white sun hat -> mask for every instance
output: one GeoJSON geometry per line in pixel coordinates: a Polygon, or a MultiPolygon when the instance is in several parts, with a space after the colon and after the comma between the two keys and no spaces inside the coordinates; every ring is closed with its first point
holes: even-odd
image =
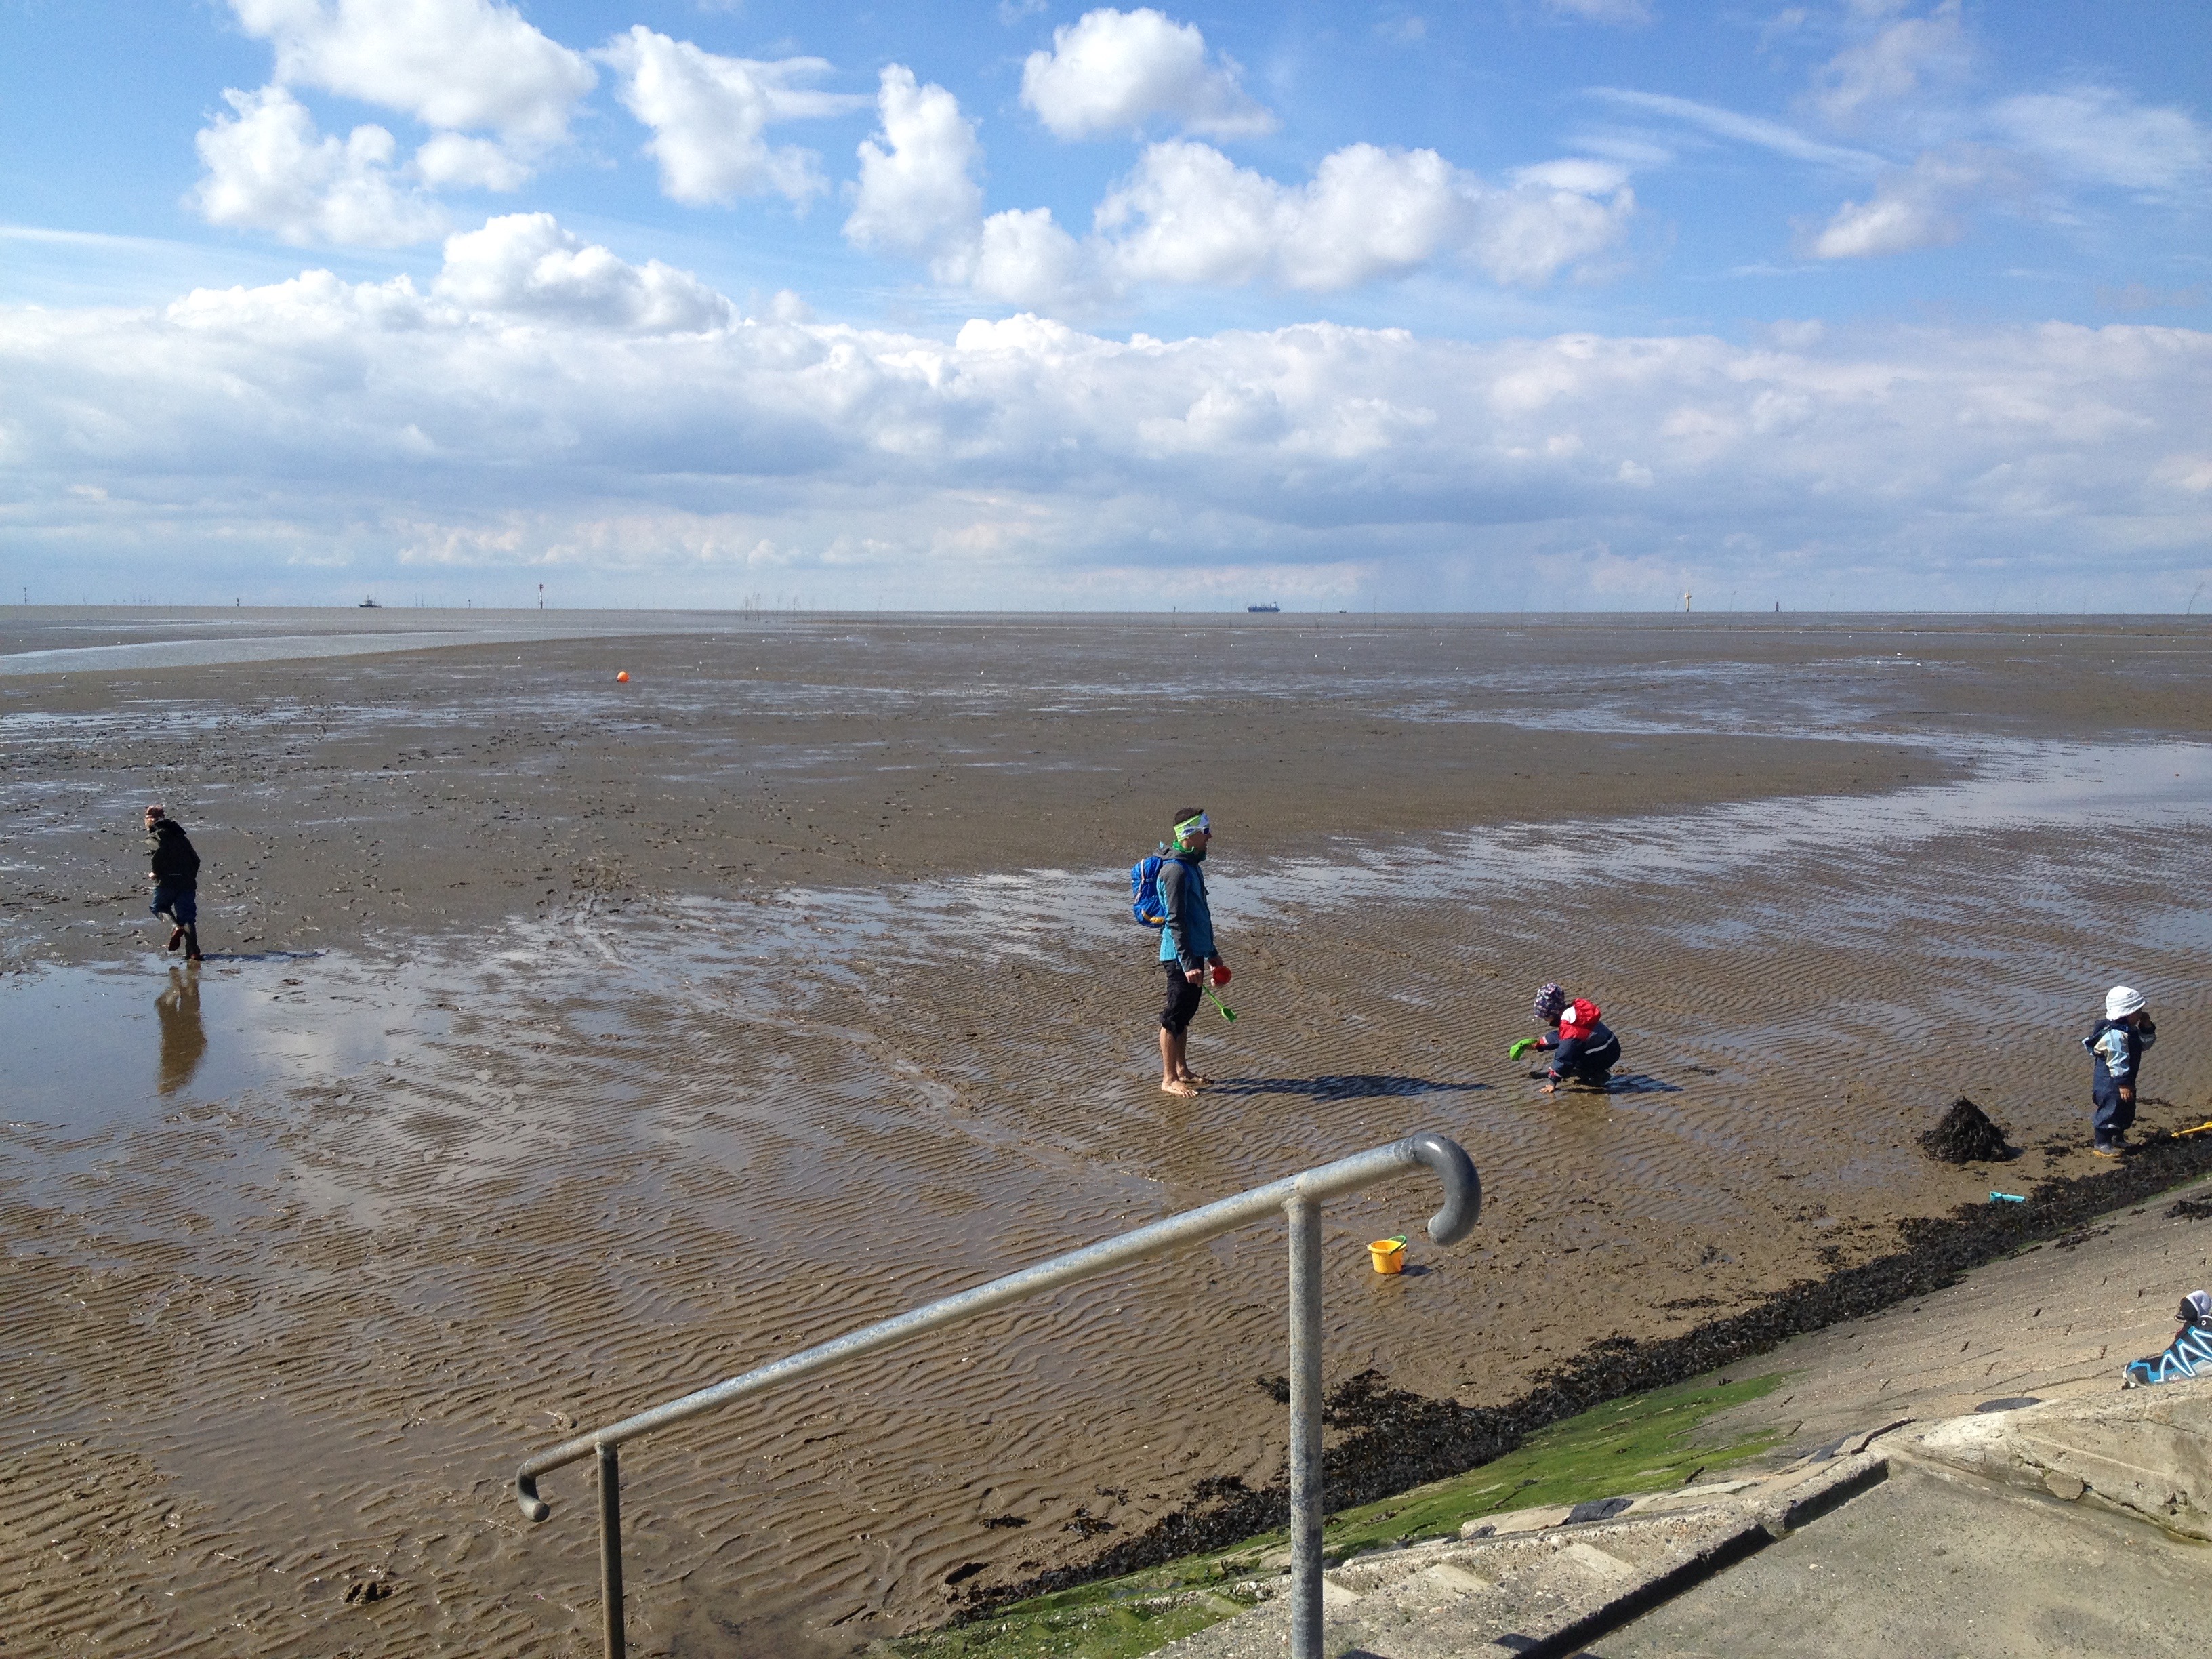
{"type": "Polygon", "coordinates": [[[2113,987],[2107,994],[2105,1005],[2106,1019],[2118,1019],[2142,1010],[2145,1006],[2145,999],[2139,991],[2122,984],[2113,987]]]}

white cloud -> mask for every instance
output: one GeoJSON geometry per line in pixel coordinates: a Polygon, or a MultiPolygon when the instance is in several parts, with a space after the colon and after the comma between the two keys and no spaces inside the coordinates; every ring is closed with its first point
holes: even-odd
{"type": "Polygon", "coordinates": [[[1872,152],[1829,144],[1812,138],[1784,124],[1688,99],[1615,88],[1593,88],[1592,95],[1613,105],[1680,121],[1720,137],[1759,148],[1796,160],[1847,171],[1872,173],[1883,165],[1881,158],[1872,152]]]}
{"type": "Polygon", "coordinates": [[[618,96],[632,115],[655,132],[647,148],[659,163],[664,192],[675,200],[692,204],[726,204],[738,198],[775,193],[800,204],[827,188],[813,152],[793,147],[770,149],[763,135],[771,123],[831,115],[866,106],[866,100],[821,92],[801,84],[828,73],[832,66],[821,58],[798,58],[767,62],[718,56],[638,25],[610,42],[599,55],[622,76],[618,96]]]}
{"type": "Polygon", "coordinates": [[[860,171],[844,234],[856,246],[916,257],[925,261],[933,282],[970,289],[980,297],[1016,304],[1052,307],[1089,304],[1101,295],[1091,253],[1055,222],[1049,208],[1004,211],[983,217],[982,193],[972,173],[982,159],[973,123],[961,112],[955,96],[939,85],[917,85],[910,70],[894,64],[882,72],[878,98],[879,131],[860,146],[860,171]]]}
{"type": "Polygon", "coordinates": [[[428,240],[446,228],[442,213],[401,179],[392,167],[396,143],[386,129],[368,124],[357,127],[344,140],[320,134],[307,111],[281,87],[267,87],[254,92],[226,91],[233,113],[218,117],[195,138],[204,175],[187,201],[211,223],[269,230],[292,245],[398,246],[428,240]]]}
{"type": "Polygon", "coordinates": [[[2061,176],[2078,183],[2116,186],[2162,197],[2201,192],[2212,175],[2212,142],[2203,125],[2181,109],[2145,106],[2112,88],[2089,86],[2059,93],[2017,95],[2002,100],[1990,110],[1990,124],[2020,149],[2039,158],[2061,176]]]}
{"type": "Polygon", "coordinates": [[[434,294],[473,312],[528,316],[555,322],[656,334],[696,332],[731,325],[736,315],[726,300],[691,275],[652,259],[641,267],[623,261],[604,246],[586,245],[545,212],[494,217],[479,230],[453,235],[446,241],[444,267],[434,283],[434,294]]]}
{"type": "Polygon", "coordinates": [[[1869,40],[1844,49],[1816,75],[1811,97],[1814,107],[1833,125],[1849,130],[1863,126],[1878,112],[1905,103],[1922,93],[1929,82],[1954,79],[1964,71],[1969,53],[1958,0],[1944,0],[1929,15],[1892,22],[1869,40]]]}
{"type": "Polygon", "coordinates": [[[1948,204],[1905,191],[1879,193],[1865,202],[1847,202],[1808,243],[1808,252],[1814,258],[1832,258],[1877,257],[1958,241],[1964,230],[1948,204]]]}
{"type": "Polygon", "coordinates": [[[1087,267],[1085,250],[1055,222],[1049,208],[995,213],[982,222],[965,279],[977,295],[1015,304],[1051,306],[1083,301],[1096,294],[1095,281],[1087,267]]]}
{"type": "Polygon", "coordinates": [[[1131,174],[1111,191],[1095,211],[1098,231],[1113,239],[1115,268],[1129,280],[1241,286],[1267,275],[1283,241],[1286,191],[1255,170],[1242,168],[1212,147],[1188,141],[1149,146],[1131,174]]]}
{"type": "Polygon", "coordinates": [[[1127,12],[1100,8],[1055,29],[1052,51],[1032,52],[1024,64],[1020,99],[1057,137],[1072,140],[1138,132],[1152,121],[1164,118],[1187,131],[1224,137],[1272,131],[1275,118],[1243,90],[1234,63],[1208,61],[1203,34],[1195,25],[1175,22],[1159,11],[1146,8],[1127,12]]]}
{"type": "Polygon", "coordinates": [[[417,149],[413,166],[418,175],[433,188],[453,185],[512,192],[529,179],[532,170],[503,145],[489,139],[453,132],[437,133],[417,149]]]}
{"type": "Polygon", "coordinates": [[[1308,184],[1286,187],[1200,143],[1181,141],[1152,145],[1097,210],[1103,258],[1121,281],[1234,285],[1265,281],[1305,291],[1334,291],[1409,271],[1443,257],[1461,258],[1502,283],[1535,286],[1616,240],[1634,204],[1620,169],[1594,161],[1562,162],[1529,170],[1503,189],[1454,167],[1432,150],[1395,151],[1361,143],[1326,156],[1308,184]]]}
{"type": "Polygon", "coordinates": [[[982,195],[970,172],[981,157],[973,124],[960,112],[955,95],[936,84],[918,85],[910,69],[894,64],[881,71],[878,97],[879,131],[859,145],[860,171],[853,211],[844,226],[844,235],[858,247],[891,251],[930,259],[940,281],[964,280],[981,216],[982,195]]]}
{"type": "Polygon", "coordinates": [[[1892,584],[1865,597],[1941,605],[2075,570],[2087,592],[2124,561],[2147,599],[2212,537],[2201,416],[2212,332],[2135,326],[1909,331],[1795,351],[1699,337],[1458,341],[1322,324],[1172,341],[1106,339],[1036,317],[969,324],[955,342],[796,321],[709,322],[698,293],[629,267],[526,215],[458,239],[434,291],[313,273],[273,286],[205,292],[148,311],[0,308],[0,442],[12,469],[0,561],[158,558],[173,585],[202,562],[260,559],[275,574],[300,550],[387,562],[403,554],[662,572],[671,598],[704,566],[768,561],[818,574],[863,563],[963,603],[1016,603],[1060,592],[1065,573],[1206,561],[1222,571],[1399,560],[1427,603],[1480,603],[1547,550],[1605,542],[1620,558],[1762,572],[1777,550],[1801,549],[1892,584]],[[655,303],[664,323],[696,331],[637,332],[655,303]]]}
{"type": "Polygon", "coordinates": [[[548,39],[511,6],[491,0],[229,0],[245,32],[274,45],[278,84],[311,87],[405,112],[434,128],[494,131],[525,148],[543,148],[563,139],[573,106],[594,86],[597,76],[583,56],[548,39]]]}
{"type": "Polygon", "coordinates": [[[1589,260],[1620,240],[1635,206],[1623,169],[1593,161],[1572,161],[1522,169],[1516,173],[1510,188],[1484,191],[1478,199],[1477,231],[1465,257],[1500,283],[1534,288],[1547,283],[1561,271],[1589,260]]]}
{"type": "Polygon", "coordinates": [[[1947,151],[1922,154],[1910,169],[1893,170],[1878,180],[1875,193],[1864,202],[1846,202],[1825,227],[1806,239],[1804,252],[1823,259],[1880,257],[1956,242],[1965,234],[1961,214],[1967,205],[2013,191],[2014,165],[2002,151],[1956,145],[1947,151]]]}
{"type": "Polygon", "coordinates": [[[878,131],[860,145],[860,173],[844,234],[854,246],[922,259],[933,281],[1000,301],[1051,308],[1088,308],[1139,284],[1235,286],[1263,283],[1309,292],[1338,291],[1449,258],[1513,286],[1538,286],[1618,240],[1634,207],[1625,170],[1612,163],[1573,158],[1522,170],[1503,188],[1455,167],[1432,150],[1397,151],[1358,143],[1326,155],[1305,185],[1285,185],[1192,139],[1152,143],[1095,209],[1092,234],[1079,241],[1043,208],[984,215],[975,128],[945,88],[918,84],[909,69],[894,64],[881,73],[878,131]]]}
{"type": "Polygon", "coordinates": [[[1630,25],[1650,23],[1653,14],[1647,0],[1542,0],[1546,12],[1587,21],[1630,25]]]}

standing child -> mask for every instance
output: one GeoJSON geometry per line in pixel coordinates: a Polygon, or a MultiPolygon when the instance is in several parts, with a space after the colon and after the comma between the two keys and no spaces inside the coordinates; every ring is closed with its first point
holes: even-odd
{"type": "Polygon", "coordinates": [[[1534,1015],[1552,1028],[1544,1036],[1516,1040],[1508,1052],[1516,1060],[1531,1048],[1553,1054],[1543,1092],[1553,1093],[1562,1083],[1571,1081],[1601,1091],[1609,1085],[1611,1069],[1620,1060],[1621,1047],[1619,1039],[1602,1022],[1601,1009],[1584,998],[1570,998],[1559,983],[1546,983],[1534,996],[1534,1015]]]}
{"type": "Polygon", "coordinates": [[[2093,1057],[2094,1139],[2091,1151],[2099,1157],[2118,1158],[2124,1154],[2126,1135],[2136,1116],[2137,1084],[2142,1052],[2155,1042],[2155,1026],[2147,1011],[2143,996],[2131,987],[2114,986],[2106,996],[2105,1015],[2082,1042],[2093,1057]]]}

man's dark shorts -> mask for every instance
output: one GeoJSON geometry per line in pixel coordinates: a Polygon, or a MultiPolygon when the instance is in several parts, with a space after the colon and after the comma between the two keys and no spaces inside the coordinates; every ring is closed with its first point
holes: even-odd
{"type": "Polygon", "coordinates": [[[149,908],[155,916],[172,921],[178,927],[196,927],[196,890],[189,886],[158,886],[155,889],[149,908]]]}
{"type": "Polygon", "coordinates": [[[1167,981],[1166,996],[1159,1022],[1163,1029],[1174,1036],[1182,1036],[1200,1007],[1202,994],[1200,987],[1188,981],[1179,963],[1170,962],[1162,963],[1167,981]]]}

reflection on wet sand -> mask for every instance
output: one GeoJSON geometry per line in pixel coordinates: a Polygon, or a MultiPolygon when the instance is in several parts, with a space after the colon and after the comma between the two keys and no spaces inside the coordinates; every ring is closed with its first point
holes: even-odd
{"type": "Polygon", "coordinates": [[[190,1085],[206,1052],[207,1042],[201,1015],[200,985],[198,974],[173,967],[168,973],[168,983],[155,1000],[160,1030],[157,1091],[163,1096],[173,1095],[190,1085]]]}

